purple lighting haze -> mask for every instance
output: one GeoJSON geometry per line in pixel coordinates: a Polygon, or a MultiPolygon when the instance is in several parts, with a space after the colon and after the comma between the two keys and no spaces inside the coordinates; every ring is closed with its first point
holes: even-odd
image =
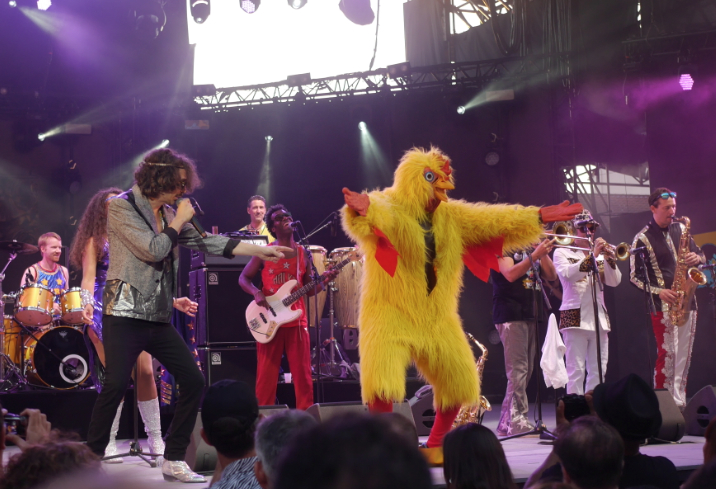
{"type": "Polygon", "coordinates": [[[694,81],[690,74],[686,73],[682,74],[681,74],[679,79],[679,83],[683,90],[691,90],[694,84],[694,81]]]}

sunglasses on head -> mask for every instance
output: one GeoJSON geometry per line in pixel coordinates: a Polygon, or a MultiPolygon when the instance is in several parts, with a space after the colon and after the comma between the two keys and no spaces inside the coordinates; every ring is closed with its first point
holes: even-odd
{"type": "Polygon", "coordinates": [[[672,198],[676,198],[677,196],[676,192],[664,192],[660,194],[652,201],[652,205],[654,205],[659,199],[660,198],[667,199],[671,197],[672,198]]]}
{"type": "Polygon", "coordinates": [[[579,230],[583,232],[594,232],[599,226],[599,224],[595,222],[591,222],[584,225],[578,227],[579,230]]]}

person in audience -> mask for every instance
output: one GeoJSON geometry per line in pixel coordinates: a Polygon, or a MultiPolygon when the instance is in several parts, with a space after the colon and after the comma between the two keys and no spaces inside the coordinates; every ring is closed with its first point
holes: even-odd
{"type": "Polygon", "coordinates": [[[644,440],[657,435],[662,423],[662,418],[657,397],[650,385],[636,374],[631,374],[616,382],[600,384],[595,388],[591,397],[594,410],[599,417],[618,431],[624,443],[624,467],[619,483],[619,488],[627,488],[640,485],[652,485],[661,489],[678,489],[680,484],[676,466],[666,457],[642,455],[639,450],[640,444],[644,440]]]}
{"type": "Polygon", "coordinates": [[[446,485],[448,489],[517,489],[503,449],[499,441],[493,432],[484,426],[473,423],[469,423],[458,427],[448,433],[445,437],[443,444],[444,463],[443,468],[446,485]]]}
{"type": "Polygon", "coordinates": [[[703,465],[691,475],[687,481],[683,484],[682,489],[713,489],[716,485],[716,460],[711,460],[703,465]]]}
{"type": "Polygon", "coordinates": [[[705,441],[703,448],[704,458],[704,465],[712,460],[716,459],[716,416],[710,422],[706,430],[704,435],[705,441]]]}
{"type": "Polygon", "coordinates": [[[392,430],[397,434],[405,437],[408,441],[416,446],[419,446],[419,437],[414,422],[401,414],[396,412],[391,412],[389,413],[379,413],[378,416],[387,421],[390,425],[392,430]]]}
{"type": "Polygon", "coordinates": [[[4,476],[0,481],[0,489],[29,489],[50,481],[59,476],[76,472],[91,470],[100,470],[101,465],[99,457],[86,445],[78,442],[63,441],[65,442],[50,442],[28,446],[21,452],[11,457],[6,467],[4,476]]]}
{"type": "Polygon", "coordinates": [[[611,426],[595,416],[583,416],[571,422],[554,444],[554,451],[562,465],[563,482],[572,483],[580,489],[617,489],[624,464],[624,445],[618,432],[611,426]]]}
{"type": "Polygon", "coordinates": [[[218,465],[221,469],[215,472],[211,487],[215,489],[261,489],[254,473],[254,466],[257,460],[254,448],[254,432],[259,419],[258,402],[252,389],[244,382],[226,379],[214,383],[205,394],[201,410],[202,429],[201,434],[203,440],[217,451],[218,465]]]}
{"type": "Polygon", "coordinates": [[[332,417],[323,423],[296,436],[278,463],[273,489],[431,489],[432,483],[427,463],[417,447],[402,437],[396,436],[386,421],[376,416],[367,414],[345,414],[332,417]]]}
{"type": "Polygon", "coordinates": [[[275,477],[277,462],[287,446],[296,435],[304,430],[316,426],[317,422],[315,418],[304,411],[298,410],[282,410],[260,421],[256,431],[255,444],[257,459],[255,466],[255,472],[256,478],[263,489],[271,488],[271,482],[275,477]]]}

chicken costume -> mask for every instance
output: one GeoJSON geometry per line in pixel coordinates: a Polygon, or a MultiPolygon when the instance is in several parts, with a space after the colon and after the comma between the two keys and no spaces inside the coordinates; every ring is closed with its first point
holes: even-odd
{"type": "Polygon", "coordinates": [[[412,149],[405,154],[395,172],[393,187],[362,194],[343,189],[346,205],[342,211],[342,223],[346,234],[362,248],[366,258],[361,288],[360,323],[361,385],[363,401],[374,411],[391,411],[393,402],[405,399],[405,372],[412,360],[419,372],[433,387],[437,416],[427,443],[428,447],[440,446],[444,435],[450,428],[461,406],[478,403],[480,389],[473,353],[463,331],[458,311],[458,300],[462,285],[463,262],[480,278],[487,280],[490,268],[497,269],[497,257],[502,256],[503,249],[514,250],[528,246],[538,240],[543,230],[541,221],[567,220],[582,208],[580,204],[540,208],[498,204],[470,203],[460,200],[448,200],[446,192],[454,188],[450,161],[437,147],[430,150],[412,149]]]}

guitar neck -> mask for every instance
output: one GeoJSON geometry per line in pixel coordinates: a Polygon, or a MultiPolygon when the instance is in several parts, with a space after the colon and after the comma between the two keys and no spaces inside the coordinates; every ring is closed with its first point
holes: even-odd
{"type": "MultiPolygon", "coordinates": [[[[313,289],[316,285],[317,281],[314,280],[303,286],[292,293],[283,299],[282,302],[284,306],[288,307],[297,301],[306,294],[313,289]]],[[[353,257],[349,257],[338,263],[334,268],[337,270],[339,270],[352,261],[353,261],[353,257]]]]}

